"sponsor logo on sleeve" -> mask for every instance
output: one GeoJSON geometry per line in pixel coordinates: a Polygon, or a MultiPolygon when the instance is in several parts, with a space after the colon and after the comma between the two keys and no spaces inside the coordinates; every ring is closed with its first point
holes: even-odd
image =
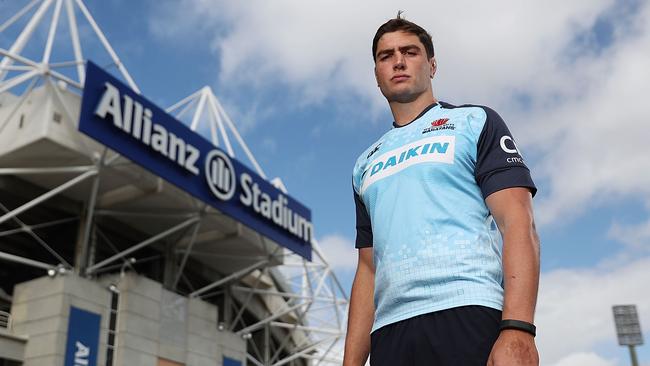
{"type": "Polygon", "coordinates": [[[406,168],[417,164],[426,163],[437,163],[454,164],[455,136],[433,136],[412,143],[387,152],[376,158],[372,163],[367,166],[364,176],[360,193],[363,194],[368,187],[378,181],[397,173],[406,168]]]}
{"type": "MultiPolygon", "coordinates": [[[[508,154],[515,154],[520,155],[519,149],[513,139],[507,135],[503,135],[500,140],[500,146],[502,150],[508,154]]],[[[517,163],[524,164],[524,159],[520,156],[516,156],[512,157],[507,157],[506,160],[509,163],[517,163]]]]}

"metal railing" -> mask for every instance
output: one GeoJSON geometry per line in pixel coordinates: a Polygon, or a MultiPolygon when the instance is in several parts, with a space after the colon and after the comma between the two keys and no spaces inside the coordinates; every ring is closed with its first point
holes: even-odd
{"type": "Polygon", "coordinates": [[[6,329],[11,330],[11,314],[7,312],[1,311],[0,312],[0,329],[2,328],[6,329]]]}

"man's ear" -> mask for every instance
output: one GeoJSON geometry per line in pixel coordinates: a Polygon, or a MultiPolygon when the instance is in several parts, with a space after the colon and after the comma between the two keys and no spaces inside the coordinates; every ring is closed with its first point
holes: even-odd
{"type": "Polygon", "coordinates": [[[430,74],[430,78],[433,79],[437,70],[437,63],[434,56],[430,60],[430,65],[431,69],[430,74]]]}
{"type": "Polygon", "coordinates": [[[379,87],[379,83],[378,78],[376,65],[373,70],[374,72],[375,79],[378,87],[379,87]]]}

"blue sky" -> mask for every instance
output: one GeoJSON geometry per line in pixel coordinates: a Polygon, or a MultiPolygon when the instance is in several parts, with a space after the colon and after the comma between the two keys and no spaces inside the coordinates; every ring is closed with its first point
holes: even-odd
{"type": "MultiPolygon", "coordinates": [[[[439,99],[456,104],[471,103],[491,105],[505,118],[524,153],[540,191],[534,202],[542,245],[542,279],[537,320],[540,332],[538,339],[543,365],[627,365],[627,350],[617,346],[610,307],[615,303],[637,303],[646,337],[650,340],[650,292],[645,284],[650,278],[650,150],[645,140],[650,135],[648,97],[650,93],[650,6],[647,2],[606,0],[524,2],[500,0],[489,5],[465,1],[441,4],[410,1],[341,2],[313,3],[284,0],[235,2],[199,0],[165,1],[87,1],[89,9],[142,91],[149,98],[165,108],[205,85],[212,87],[269,177],[280,176],[291,194],[312,209],[318,239],[346,287],[351,284],[355,261],[351,170],[357,155],[389,128],[392,118],[373,81],[370,43],[376,27],[402,9],[407,17],[432,32],[439,66],[433,89],[439,99]]],[[[85,21],[80,24],[86,54],[101,65],[109,62],[85,21]]],[[[0,1],[2,21],[28,1],[0,1]]],[[[1,46],[6,48],[24,22],[0,35],[1,46]]],[[[24,53],[43,48],[44,26],[24,53]]],[[[650,346],[638,349],[642,364],[650,365],[650,346]]],[[[55,43],[63,51],[69,50],[67,37],[55,43]]]]}

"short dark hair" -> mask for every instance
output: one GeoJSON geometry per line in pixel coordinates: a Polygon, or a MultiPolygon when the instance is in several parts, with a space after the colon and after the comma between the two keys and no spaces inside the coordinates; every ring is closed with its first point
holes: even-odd
{"type": "Polygon", "coordinates": [[[386,33],[400,31],[416,35],[424,46],[427,56],[429,59],[434,56],[434,49],[431,35],[424,29],[418,25],[401,17],[402,12],[400,10],[396,18],[391,19],[379,27],[373,39],[372,48],[372,52],[373,60],[376,60],[377,45],[380,38],[386,33]]]}

